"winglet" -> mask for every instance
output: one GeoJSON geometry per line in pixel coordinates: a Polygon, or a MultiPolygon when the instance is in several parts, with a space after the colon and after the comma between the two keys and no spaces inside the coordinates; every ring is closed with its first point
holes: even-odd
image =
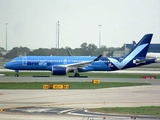
{"type": "Polygon", "coordinates": [[[133,45],[136,46],[136,42],[134,41],[132,41],[133,45]]]}
{"type": "Polygon", "coordinates": [[[102,56],[103,55],[99,55],[98,57],[93,60],[94,61],[98,61],[102,56]]]}

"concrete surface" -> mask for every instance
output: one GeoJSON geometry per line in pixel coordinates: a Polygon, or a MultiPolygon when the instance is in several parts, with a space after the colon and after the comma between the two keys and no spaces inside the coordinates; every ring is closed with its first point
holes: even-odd
{"type": "MultiPolygon", "coordinates": [[[[93,79],[95,79],[95,78],[90,78],[91,77],[85,78],[77,78],[61,77],[10,77],[4,76],[6,77],[0,77],[0,82],[92,82],[93,79]]],[[[96,79],[98,79],[102,82],[126,82],[145,83],[147,82],[152,84],[153,85],[160,85],[160,79],[152,79],[136,78],[96,78],[96,79]]]]}
{"type": "MultiPolygon", "coordinates": [[[[160,86],[152,85],[154,86],[142,86],[130,87],[108,88],[92,90],[1,90],[0,92],[4,95],[0,95],[0,108],[3,109],[20,107],[35,106],[48,107],[71,108],[86,108],[107,107],[121,107],[148,106],[160,106],[160,86]]],[[[5,116],[12,116],[14,114],[8,114],[4,112],[0,112],[0,120],[4,119],[5,120],[13,120],[16,118],[16,120],[20,120],[23,118],[18,117],[20,115],[16,114],[18,119],[15,116],[14,119],[8,118],[5,116]]],[[[69,118],[73,116],[57,116],[53,118],[53,120],[57,120],[65,118],[65,120],[69,119],[76,120],[82,119],[82,115],[81,117],[69,118]]],[[[36,119],[37,118],[41,120],[41,119],[45,118],[43,114],[43,117],[39,116],[33,117],[33,115],[23,115],[23,117],[27,120],[28,120],[32,117],[36,119]]],[[[46,120],[52,119],[50,115],[48,115],[46,120]]],[[[113,119],[116,120],[116,118],[113,119]]]]}
{"type": "MultiPolygon", "coordinates": [[[[100,81],[124,82],[128,81],[133,82],[149,82],[153,84],[154,85],[148,86],[123,87],[115,88],[107,88],[91,90],[9,90],[1,89],[0,91],[0,120],[54,120],[87,120],[87,117],[83,119],[83,114],[82,116],[61,115],[51,114],[53,115],[48,115],[42,114],[38,115],[21,113],[9,112],[1,111],[3,109],[22,107],[28,107],[32,106],[39,107],[47,107],[70,108],[74,108],[83,109],[99,107],[110,107],[143,106],[160,106],[160,80],[156,79],[151,79],[147,80],[143,79],[135,79],[131,78],[129,79],[109,78],[105,78],[100,81]]],[[[41,82],[54,81],[64,81],[64,78],[56,78],[52,77],[48,78],[44,78],[22,77],[0,77],[0,82],[6,82],[27,81],[31,81],[29,82],[37,81],[41,82]]],[[[66,82],[67,81],[90,81],[93,79],[91,78],[67,78],[66,82]]],[[[107,117],[107,120],[126,120],[131,119],[128,117],[107,117]]],[[[149,118],[145,118],[145,120],[152,120],[149,118]]],[[[141,119],[135,119],[138,120],[143,120],[141,119]]]]}

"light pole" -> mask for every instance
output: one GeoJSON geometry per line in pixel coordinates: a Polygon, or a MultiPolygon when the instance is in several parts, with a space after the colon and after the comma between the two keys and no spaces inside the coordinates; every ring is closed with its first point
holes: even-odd
{"type": "Polygon", "coordinates": [[[57,42],[58,52],[58,57],[59,55],[59,27],[60,25],[58,20],[57,27],[57,40],[58,44],[57,42]]]}
{"type": "Polygon", "coordinates": [[[57,21],[56,23],[56,36],[55,41],[56,43],[55,47],[58,48],[57,39],[57,21]]]}
{"type": "Polygon", "coordinates": [[[6,23],[6,52],[7,50],[7,27],[8,23],[6,23]]]}
{"type": "Polygon", "coordinates": [[[99,49],[101,46],[101,25],[97,25],[99,26],[99,49]]]}

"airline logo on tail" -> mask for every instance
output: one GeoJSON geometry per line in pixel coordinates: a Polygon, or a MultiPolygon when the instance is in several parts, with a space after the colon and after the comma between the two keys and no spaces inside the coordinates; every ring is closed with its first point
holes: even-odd
{"type": "Polygon", "coordinates": [[[126,57],[120,62],[116,59],[112,58],[107,58],[111,61],[112,61],[113,64],[119,69],[121,69],[126,65],[132,60],[134,59],[136,55],[140,53],[148,44],[149,43],[142,45],[141,45],[137,47],[134,51],[131,51],[133,52],[126,57]]]}
{"type": "MultiPolygon", "coordinates": [[[[108,57],[108,62],[105,62],[110,68],[115,69],[119,69],[119,70],[124,68],[125,66],[126,68],[126,65],[132,62],[132,64],[139,65],[143,58],[143,62],[145,62],[144,59],[146,56],[146,54],[148,50],[150,43],[153,34],[146,34],[139,42],[131,52],[127,55],[123,57],[117,58],[109,58],[108,57]],[[137,59],[138,61],[140,63],[137,63],[137,59]]],[[[101,61],[105,61],[105,60],[107,61],[105,58],[101,61]]]]}

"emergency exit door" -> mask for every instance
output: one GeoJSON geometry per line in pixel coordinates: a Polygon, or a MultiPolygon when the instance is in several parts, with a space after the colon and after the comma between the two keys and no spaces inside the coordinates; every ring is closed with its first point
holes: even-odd
{"type": "Polygon", "coordinates": [[[22,64],[23,66],[27,66],[27,57],[22,57],[22,64]]]}

